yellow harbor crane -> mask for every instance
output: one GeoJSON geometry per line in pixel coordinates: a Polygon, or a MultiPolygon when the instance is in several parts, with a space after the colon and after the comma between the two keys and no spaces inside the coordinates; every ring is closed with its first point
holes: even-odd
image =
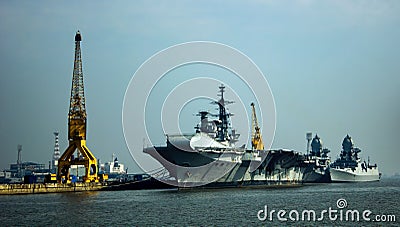
{"type": "Polygon", "coordinates": [[[259,127],[258,124],[255,108],[255,104],[253,103],[251,103],[252,111],[252,149],[255,150],[264,150],[264,144],[263,144],[261,132],[259,127]]]}
{"type": "Polygon", "coordinates": [[[79,30],[75,36],[75,56],[73,74],[71,91],[70,102],[70,106],[68,116],[68,133],[69,145],[58,161],[58,179],[62,182],[71,183],[70,174],[70,169],[72,165],[81,166],[85,166],[85,171],[84,182],[98,182],[97,169],[98,171],[97,160],[95,157],[86,145],[86,134],[87,116],[85,106],[84,85],[83,80],[82,63],[80,43],[82,39],[79,30]]]}

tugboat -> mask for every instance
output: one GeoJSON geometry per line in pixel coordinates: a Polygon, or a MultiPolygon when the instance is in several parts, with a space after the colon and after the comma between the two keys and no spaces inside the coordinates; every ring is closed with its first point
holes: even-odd
{"type": "MultiPolygon", "coordinates": [[[[303,178],[303,183],[327,183],[331,182],[331,178],[329,173],[329,169],[330,159],[328,155],[330,150],[326,148],[322,148],[323,146],[322,140],[316,134],[311,143],[311,152],[306,155],[304,163],[306,164],[305,172],[303,178]]],[[[311,133],[307,133],[308,142],[312,137],[311,133]]]]}
{"type": "Polygon", "coordinates": [[[342,150],[339,158],[335,162],[331,164],[330,169],[330,174],[332,182],[358,182],[379,181],[381,175],[376,164],[371,165],[368,157],[368,162],[361,161],[358,154],[362,151],[358,148],[354,147],[354,143],[351,137],[348,134],[344,139],[342,145],[342,150]]]}

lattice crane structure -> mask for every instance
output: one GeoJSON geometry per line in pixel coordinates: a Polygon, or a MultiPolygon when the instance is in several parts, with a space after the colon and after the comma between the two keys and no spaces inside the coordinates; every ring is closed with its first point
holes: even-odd
{"type": "Polygon", "coordinates": [[[78,31],[75,36],[75,56],[70,100],[70,106],[68,116],[68,135],[69,145],[65,152],[63,153],[58,161],[58,178],[60,182],[71,183],[70,174],[70,170],[71,166],[85,166],[85,171],[84,182],[98,182],[98,174],[97,176],[98,167],[97,160],[93,154],[86,145],[86,135],[87,117],[85,103],[83,74],[82,67],[82,61],[80,44],[82,40],[80,32],[78,31]]]}
{"type": "Polygon", "coordinates": [[[264,146],[263,142],[260,128],[258,124],[255,107],[255,103],[251,103],[252,113],[252,149],[257,150],[264,150],[264,146]]]}

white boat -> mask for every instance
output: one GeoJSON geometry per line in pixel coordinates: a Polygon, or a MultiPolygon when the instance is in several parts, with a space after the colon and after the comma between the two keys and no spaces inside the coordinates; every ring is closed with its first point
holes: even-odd
{"type": "Polygon", "coordinates": [[[358,155],[362,151],[358,148],[355,148],[352,138],[348,134],[344,139],[342,145],[343,149],[341,153],[339,158],[333,163],[331,165],[329,170],[332,182],[357,182],[380,181],[380,174],[376,164],[370,166],[369,159],[367,164],[366,160],[362,162],[358,155]]]}
{"type": "Polygon", "coordinates": [[[380,179],[380,175],[377,166],[371,166],[366,168],[361,166],[364,164],[365,166],[365,163],[358,163],[358,165],[354,168],[338,168],[338,167],[330,169],[331,178],[333,182],[358,182],[375,181],[379,181],[380,179]]]}

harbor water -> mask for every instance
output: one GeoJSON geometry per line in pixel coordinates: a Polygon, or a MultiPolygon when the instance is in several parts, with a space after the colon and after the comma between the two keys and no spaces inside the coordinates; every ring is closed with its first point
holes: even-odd
{"type": "Polygon", "coordinates": [[[0,196],[0,226],[172,226],[285,226],[289,225],[298,226],[310,225],[343,226],[400,226],[400,179],[384,179],[379,182],[314,184],[287,188],[255,188],[168,190],[150,190],[108,191],[63,193],[19,195],[6,195],[0,196]],[[302,220],[302,214],[304,210],[315,211],[317,220],[302,220]],[[345,218],[345,214],[347,210],[358,210],[360,221],[345,218]],[[289,220],[279,220],[277,213],[281,209],[287,213],[281,217],[289,220]],[[370,210],[369,221],[363,219],[362,214],[366,210],[370,210]],[[329,210],[337,210],[331,216],[336,216],[336,220],[332,220],[329,216],[329,210]],[[327,210],[322,219],[318,221],[323,210],[327,210]],[[377,222],[377,214],[381,218],[386,222],[377,222]],[[291,220],[298,211],[299,219],[291,220]],[[276,211],[270,215],[271,210],[276,211]]]}

